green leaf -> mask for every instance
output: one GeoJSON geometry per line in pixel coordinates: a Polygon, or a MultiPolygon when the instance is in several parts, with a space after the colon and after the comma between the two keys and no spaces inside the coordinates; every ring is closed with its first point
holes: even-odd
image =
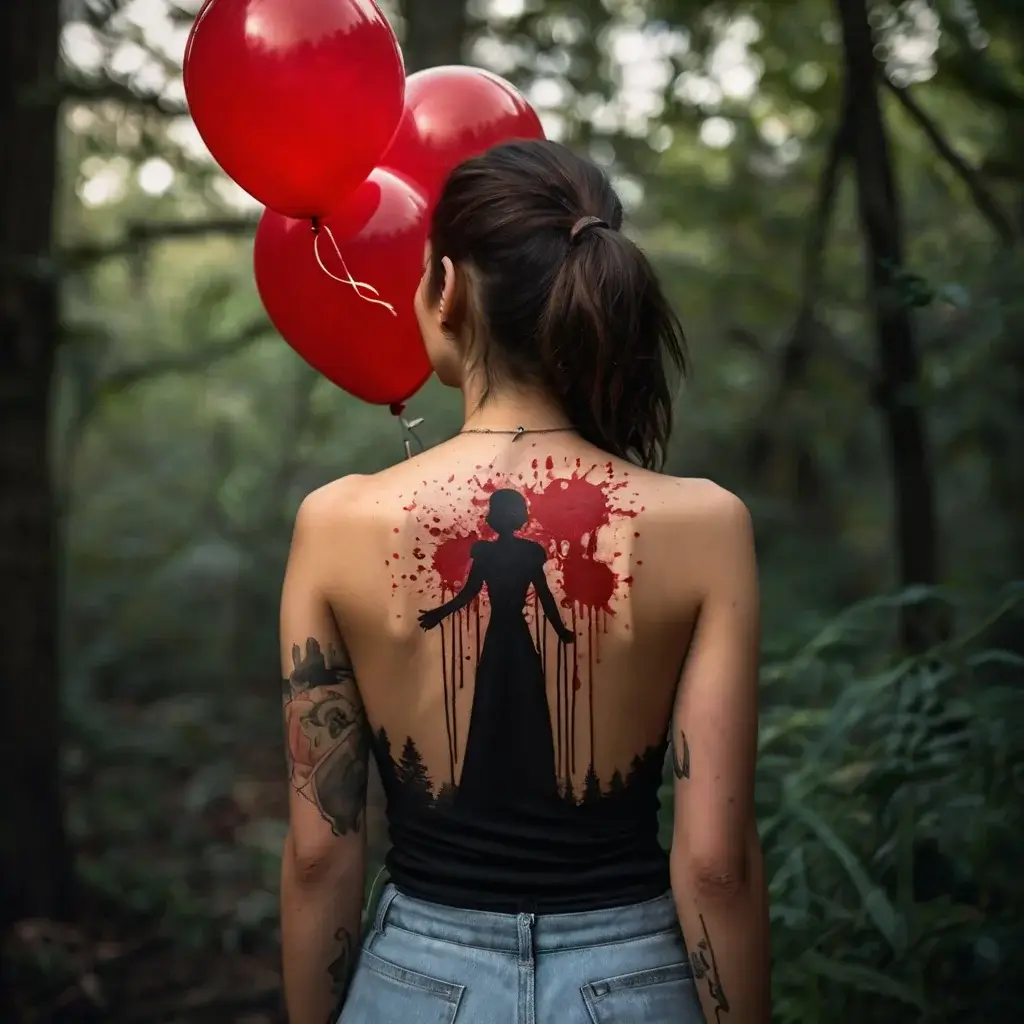
{"type": "Polygon", "coordinates": [[[923,1013],[926,1008],[923,999],[909,986],[873,968],[828,957],[810,949],[801,956],[800,962],[815,974],[860,991],[893,999],[914,1007],[923,1013]]]}
{"type": "Polygon", "coordinates": [[[906,947],[906,925],[904,919],[896,910],[882,889],[874,883],[856,856],[831,827],[812,809],[798,805],[793,807],[795,814],[819,839],[841,864],[858,892],[865,913],[898,956],[904,954],[906,947]]]}
{"type": "Polygon", "coordinates": [[[966,287],[960,284],[954,282],[941,286],[936,293],[936,297],[940,300],[958,309],[967,309],[971,304],[970,295],[966,287]]]}

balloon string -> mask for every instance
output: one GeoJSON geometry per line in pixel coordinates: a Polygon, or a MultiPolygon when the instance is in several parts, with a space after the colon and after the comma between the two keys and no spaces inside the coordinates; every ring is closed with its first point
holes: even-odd
{"type": "Polygon", "coordinates": [[[391,412],[398,419],[402,432],[403,448],[406,460],[413,458],[412,442],[416,442],[420,452],[427,450],[424,442],[416,432],[416,428],[423,424],[423,418],[418,418],[410,421],[405,419],[402,414],[404,410],[404,403],[396,403],[391,406],[391,412]]]}
{"type": "Polygon", "coordinates": [[[379,298],[369,296],[379,296],[379,292],[370,284],[355,280],[349,270],[336,240],[330,228],[325,224],[320,224],[314,236],[314,253],[321,270],[328,276],[334,280],[352,287],[358,296],[366,302],[382,306],[394,316],[398,316],[395,308],[389,303],[379,298]],[[346,276],[342,278],[330,271],[324,263],[319,247],[321,232],[327,235],[343,271],[346,276]]]}

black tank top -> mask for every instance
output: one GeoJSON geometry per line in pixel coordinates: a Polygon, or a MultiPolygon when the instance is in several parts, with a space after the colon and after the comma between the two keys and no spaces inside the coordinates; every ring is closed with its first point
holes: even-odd
{"type": "Polygon", "coordinates": [[[426,630],[442,627],[448,765],[428,771],[413,736],[391,736],[380,727],[372,744],[386,793],[391,849],[385,862],[394,883],[410,896],[455,906],[504,912],[555,913],[605,908],[656,898],[669,888],[668,858],[658,839],[659,786],[662,780],[666,741],[640,752],[629,767],[600,780],[592,762],[585,772],[579,770],[575,734],[568,723],[577,721],[576,692],[582,685],[572,669],[576,633],[565,622],[545,576],[545,564],[558,547],[530,537],[527,496],[507,487],[490,493],[485,524],[491,539],[474,539],[466,550],[468,569],[451,599],[421,614],[420,625],[426,630]],[[476,656],[468,659],[445,628],[446,620],[469,613],[486,600],[487,625],[476,633],[476,656]],[[452,717],[466,712],[448,691],[464,685],[464,661],[472,660],[475,672],[468,730],[462,750],[452,738],[458,731],[452,717]]]}

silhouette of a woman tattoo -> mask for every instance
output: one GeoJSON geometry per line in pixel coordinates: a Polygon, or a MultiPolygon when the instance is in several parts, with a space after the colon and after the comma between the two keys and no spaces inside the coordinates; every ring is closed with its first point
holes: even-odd
{"type": "Polygon", "coordinates": [[[555,750],[544,668],[524,613],[531,585],[548,622],[562,643],[574,643],[575,635],[564,623],[543,571],[548,556],[542,544],[515,535],[529,520],[526,498],[514,489],[500,489],[491,494],[486,522],[497,536],[495,540],[474,542],[471,551],[471,566],[463,588],[453,599],[420,615],[419,622],[424,631],[438,626],[444,619],[466,607],[486,587],[491,612],[476,671],[472,709],[461,775],[455,797],[456,805],[481,809],[559,801],[555,750]]]}

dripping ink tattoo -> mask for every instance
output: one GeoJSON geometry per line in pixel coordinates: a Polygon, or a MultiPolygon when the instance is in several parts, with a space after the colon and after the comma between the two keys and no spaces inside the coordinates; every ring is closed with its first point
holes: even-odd
{"type": "Polygon", "coordinates": [[[670,746],[673,770],[676,780],[690,779],[690,751],[688,742],[684,731],[679,729],[677,741],[674,730],[670,746]]]}
{"type": "Polygon", "coordinates": [[[531,470],[496,480],[475,477],[458,484],[454,478],[405,497],[412,532],[386,561],[395,591],[412,589],[423,597],[418,620],[423,631],[438,631],[447,752],[444,763],[426,765],[413,738],[390,737],[380,728],[372,742],[386,787],[437,807],[449,802],[478,812],[512,806],[561,804],[582,809],[622,795],[636,782],[652,778],[659,753],[663,764],[667,740],[638,754],[627,768],[599,780],[595,765],[595,666],[601,661],[601,638],[633,584],[627,555],[599,546],[598,535],[609,526],[618,530],[601,536],[624,536],[623,524],[645,510],[630,493],[628,475],[609,464],[584,467],[578,459],[558,475],[552,458],[532,461],[531,470]]]}
{"type": "MultiPolygon", "coordinates": [[[[528,522],[527,500],[517,490],[499,489],[491,493],[486,523],[497,536],[494,540],[476,540],[470,549],[471,570],[458,594],[441,606],[421,613],[419,623],[424,630],[432,629],[453,614],[461,611],[487,587],[491,610],[476,669],[476,686],[457,797],[459,803],[480,805],[510,802],[525,796],[553,804],[559,799],[554,736],[548,705],[543,664],[524,612],[531,585],[545,617],[563,646],[575,642],[575,634],[564,623],[543,571],[547,556],[542,544],[516,535],[528,522]],[[509,767],[528,748],[533,754],[520,770],[510,772],[509,767]]],[[[453,767],[456,753],[452,748],[449,759],[453,767]]]]}
{"type": "Polygon", "coordinates": [[[360,832],[362,828],[368,778],[369,728],[348,653],[343,646],[333,647],[325,654],[317,640],[311,637],[306,639],[304,651],[297,643],[292,648],[293,669],[282,683],[289,777],[295,791],[314,804],[337,836],[360,832]]]}
{"type": "Polygon", "coordinates": [[[714,1004],[715,1017],[717,1024],[721,1024],[722,1015],[729,1012],[730,1006],[723,988],[714,952],[703,915],[699,915],[703,936],[697,943],[697,948],[690,954],[690,958],[694,977],[697,982],[706,982],[709,994],[714,1004]]]}
{"type": "Polygon", "coordinates": [[[345,999],[352,976],[355,963],[353,938],[346,928],[339,928],[334,937],[340,948],[337,956],[328,966],[327,970],[331,978],[332,986],[332,997],[334,999],[335,1009],[324,1024],[332,1024],[336,1020],[345,999]]]}

